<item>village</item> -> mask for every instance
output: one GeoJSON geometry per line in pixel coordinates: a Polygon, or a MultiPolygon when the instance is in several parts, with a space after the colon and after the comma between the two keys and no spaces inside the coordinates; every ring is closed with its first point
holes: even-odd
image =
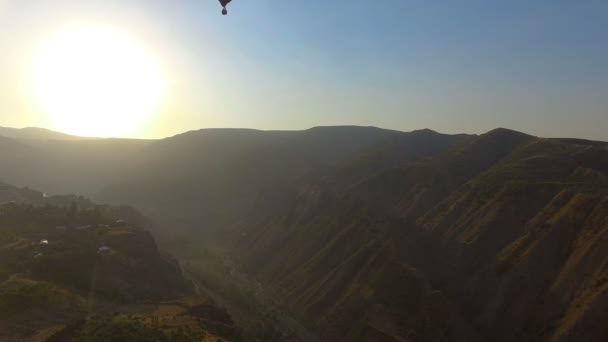
{"type": "MultiPolygon", "coordinates": [[[[43,258],[51,243],[55,243],[57,241],[61,241],[67,234],[71,234],[75,232],[90,231],[96,230],[99,231],[106,231],[115,228],[121,228],[128,227],[129,223],[125,220],[119,219],[110,224],[90,224],[73,227],[62,225],[55,227],[55,234],[43,233],[44,237],[40,240],[37,247],[33,250],[32,255],[34,259],[39,259],[43,258]],[[53,239],[49,238],[49,234],[53,236],[53,239]]],[[[102,241],[100,245],[97,249],[97,254],[100,256],[109,256],[114,254],[115,252],[112,248],[108,246],[102,241]]]]}

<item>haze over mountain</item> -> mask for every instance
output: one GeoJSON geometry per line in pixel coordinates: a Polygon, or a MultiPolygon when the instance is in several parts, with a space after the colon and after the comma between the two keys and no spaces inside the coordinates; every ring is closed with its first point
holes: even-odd
{"type": "Polygon", "coordinates": [[[28,127],[19,129],[15,128],[5,127],[0,127],[0,136],[16,139],[23,139],[46,140],[72,140],[87,139],[80,137],[66,134],[42,128],[34,127],[28,127]]]}
{"type": "Polygon", "coordinates": [[[0,342],[512,342],[551,342],[608,341],[608,33],[608,1],[448,1],[360,0],[338,1],[225,0],[141,1],[100,0],[0,1],[0,342]]]}
{"type": "MultiPolygon", "coordinates": [[[[368,127],[318,127],[303,131],[264,131],[241,129],[206,129],[159,140],[110,139],[79,141],[55,141],[33,144],[6,138],[0,139],[1,175],[9,183],[39,187],[43,191],[81,193],[109,203],[133,205],[155,221],[154,234],[191,268],[201,270],[201,283],[220,289],[239,279],[251,283],[255,295],[298,322],[322,340],[375,341],[539,341],[604,340],[608,335],[603,323],[608,317],[608,251],[604,236],[608,229],[608,143],[575,139],[548,139],[500,128],[481,135],[447,135],[428,130],[401,132],[368,127]],[[222,257],[220,277],[210,271],[208,253],[194,253],[211,249],[222,257]]],[[[280,320],[297,331],[290,318],[280,320]]]]}

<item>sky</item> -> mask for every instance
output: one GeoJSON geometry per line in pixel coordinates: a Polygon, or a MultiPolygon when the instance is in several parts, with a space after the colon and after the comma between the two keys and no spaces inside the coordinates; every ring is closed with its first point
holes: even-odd
{"type": "Polygon", "coordinates": [[[406,131],[425,128],[447,133],[482,133],[497,127],[505,127],[545,137],[576,137],[608,141],[608,1],[513,0],[509,1],[475,0],[450,1],[372,0],[235,0],[228,6],[230,14],[224,17],[216,0],[0,0],[0,126],[20,127],[35,126],[58,129],[43,111],[35,106],[27,85],[28,62],[36,49],[48,36],[71,22],[89,22],[114,27],[145,47],[167,77],[167,86],[157,109],[128,136],[142,138],[159,138],[190,130],[209,127],[241,127],[272,130],[294,130],[326,125],[367,125],[406,131]]]}

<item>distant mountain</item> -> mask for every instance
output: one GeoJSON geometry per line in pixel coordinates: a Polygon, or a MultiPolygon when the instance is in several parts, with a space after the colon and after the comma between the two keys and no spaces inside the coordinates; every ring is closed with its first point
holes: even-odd
{"type": "Polygon", "coordinates": [[[169,223],[182,222],[184,226],[195,226],[204,222],[210,229],[221,226],[255,210],[257,205],[272,203],[274,199],[271,194],[278,189],[288,186],[297,180],[336,166],[357,156],[372,154],[375,147],[409,144],[423,147],[397,152],[386,156],[386,166],[408,162],[412,159],[441,151],[463,140],[468,136],[454,136],[423,132],[410,133],[386,130],[370,127],[323,127],[291,132],[246,130],[212,129],[186,133],[178,136],[153,142],[141,149],[129,162],[114,184],[107,187],[97,195],[97,199],[114,203],[119,202],[130,203],[159,219],[170,219],[169,223]]]}
{"type": "Polygon", "coordinates": [[[85,138],[66,134],[42,128],[33,127],[29,127],[18,129],[19,128],[0,127],[0,135],[5,137],[15,139],[38,140],[73,140],[90,139],[94,138],[85,138]]]}
{"type": "Polygon", "coordinates": [[[49,193],[75,193],[88,195],[96,192],[117,179],[117,172],[129,166],[129,161],[136,157],[139,150],[151,141],[145,140],[120,139],[68,140],[22,140],[12,139],[0,136],[0,158],[4,161],[0,166],[0,181],[21,186],[27,186],[45,191],[49,193]]]}
{"type": "MultiPolygon", "coordinates": [[[[107,139],[91,140],[58,140],[28,141],[0,137],[0,156],[4,161],[0,168],[0,179],[12,184],[34,187],[49,192],[71,192],[91,195],[100,192],[103,198],[114,201],[122,201],[122,196],[112,194],[148,181],[178,189],[182,182],[188,189],[207,190],[211,187],[220,187],[224,191],[232,187],[239,192],[266,180],[276,183],[282,179],[289,179],[323,167],[332,167],[341,161],[347,161],[354,154],[373,153],[372,149],[383,144],[398,144],[400,140],[407,145],[410,139],[422,141],[427,134],[430,141],[435,137],[447,141],[449,136],[426,132],[409,133],[379,129],[372,127],[343,126],[339,127],[318,127],[303,131],[267,131],[228,129],[208,129],[189,132],[161,140],[107,139]]],[[[422,154],[430,152],[411,147],[414,154],[422,154]]],[[[465,136],[454,136],[454,141],[458,141],[465,136]]]]}

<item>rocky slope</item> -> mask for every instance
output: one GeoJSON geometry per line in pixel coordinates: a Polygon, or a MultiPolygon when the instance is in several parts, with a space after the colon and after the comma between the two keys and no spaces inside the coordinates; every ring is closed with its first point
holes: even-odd
{"type": "Polygon", "coordinates": [[[601,323],[607,318],[605,265],[608,258],[602,236],[608,225],[608,149],[606,144],[578,140],[542,139],[507,130],[499,129],[465,142],[450,150],[397,167],[379,169],[364,179],[344,177],[342,170],[297,183],[280,195],[281,204],[255,214],[234,227],[235,254],[245,268],[275,290],[280,299],[306,322],[323,332],[328,339],[358,340],[527,340],[603,340],[607,332],[601,323]]]}

